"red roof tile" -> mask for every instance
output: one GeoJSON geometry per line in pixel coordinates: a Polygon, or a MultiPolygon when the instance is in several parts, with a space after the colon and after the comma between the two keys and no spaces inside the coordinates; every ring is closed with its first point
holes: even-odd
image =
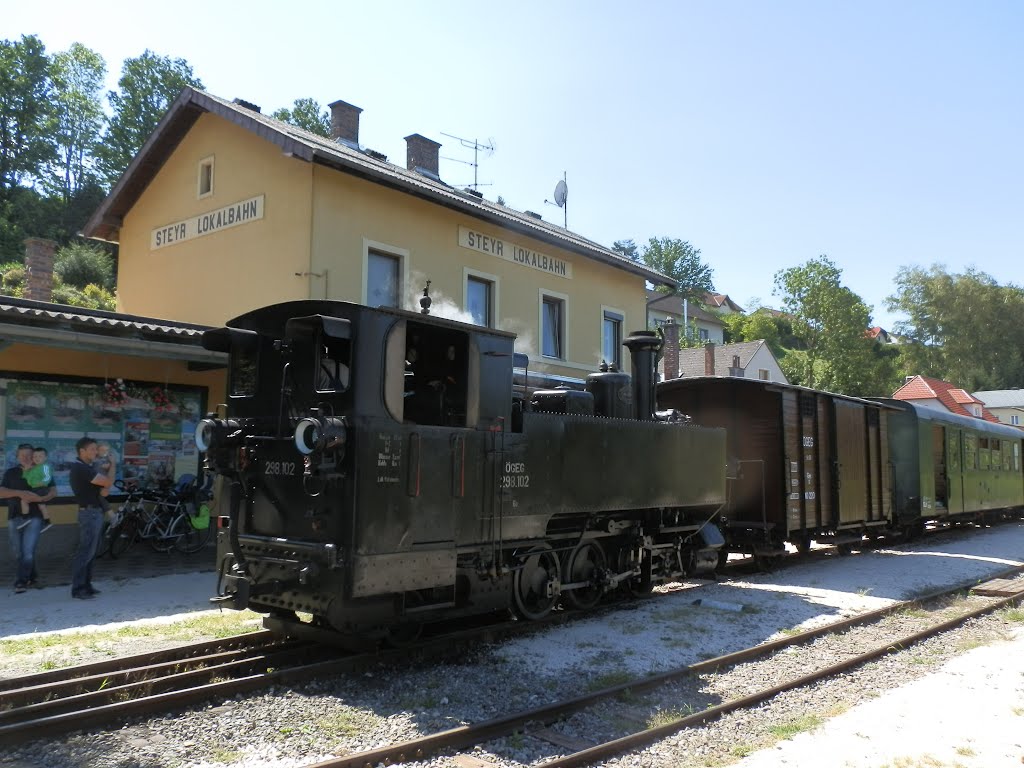
{"type": "Polygon", "coordinates": [[[930,377],[916,376],[908,381],[893,394],[894,399],[905,401],[932,399],[938,400],[949,412],[978,419],[965,405],[980,405],[982,414],[980,418],[987,421],[998,422],[998,418],[985,408],[982,402],[964,390],[944,381],[930,377]]]}

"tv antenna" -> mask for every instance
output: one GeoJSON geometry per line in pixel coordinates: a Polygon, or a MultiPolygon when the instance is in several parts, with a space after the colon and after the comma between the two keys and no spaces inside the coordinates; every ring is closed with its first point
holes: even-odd
{"type": "Polygon", "coordinates": [[[563,209],[563,214],[564,228],[567,229],[567,192],[566,173],[563,171],[563,179],[557,182],[554,192],[554,202],[544,199],[545,204],[553,204],[563,209]]]}
{"type": "Polygon", "coordinates": [[[475,191],[479,185],[490,185],[486,183],[482,184],[478,182],[478,157],[481,150],[485,152],[489,156],[493,154],[496,149],[493,138],[489,138],[486,144],[481,143],[474,139],[467,139],[441,132],[445,136],[455,139],[465,148],[473,149],[474,153],[474,159],[472,162],[450,157],[442,158],[473,166],[474,175],[472,187],[475,191]]]}

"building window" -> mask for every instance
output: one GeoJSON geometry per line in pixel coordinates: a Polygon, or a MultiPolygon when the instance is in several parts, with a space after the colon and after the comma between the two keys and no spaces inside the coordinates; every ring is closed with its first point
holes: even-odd
{"type": "Polygon", "coordinates": [[[766,369],[758,369],[758,376],[759,380],[768,381],[770,380],[770,372],[766,369]]]}
{"type": "Polygon", "coordinates": [[[1019,425],[1019,416],[1017,415],[1011,415],[1010,418],[1010,424],[1015,425],[1019,425]]]}
{"type": "Polygon", "coordinates": [[[494,282],[477,276],[469,275],[466,280],[466,310],[471,316],[474,324],[486,327],[494,327],[493,297],[494,293],[494,282]]]}
{"type": "Polygon", "coordinates": [[[708,329],[702,328],[698,328],[698,337],[701,342],[706,342],[710,340],[710,333],[708,329]]]}
{"type": "Polygon", "coordinates": [[[214,157],[209,157],[200,161],[198,172],[198,197],[201,199],[212,195],[214,187],[214,157]]]}
{"type": "Polygon", "coordinates": [[[623,315],[618,312],[603,308],[602,339],[602,360],[620,371],[622,368],[622,337],[623,315]]]}
{"type": "Polygon", "coordinates": [[[565,300],[551,295],[542,295],[541,321],[542,355],[546,357],[565,359],[565,300]]]}
{"type": "Polygon", "coordinates": [[[367,305],[371,307],[400,307],[399,295],[400,277],[400,259],[395,256],[375,251],[369,251],[367,259],[367,305]]]}

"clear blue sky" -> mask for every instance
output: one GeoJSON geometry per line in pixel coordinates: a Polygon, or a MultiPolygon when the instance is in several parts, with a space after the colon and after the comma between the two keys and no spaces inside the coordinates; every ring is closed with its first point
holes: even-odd
{"type": "MultiPolygon", "coordinates": [[[[875,322],[891,328],[894,319],[882,306],[900,266],[942,264],[954,272],[974,265],[1004,283],[1024,284],[1024,3],[1013,0],[973,2],[776,2],[712,0],[697,2],[614,3],[601,0],[503,3],[467,2],[177,2],[155,5],[124,2],[5,2],[0,17],[0,39],[36,33],[52,54],[78,41],[105,56],[114,88],[123,60],[149,50],[187,60],[210,93],[256,102],[266,113],[306,96],[325,105],[339,98],[363,108],[360,142],[404,164],[404,136],[416,131],[443,143],[442,157],[472,161],[472,152],[441,133],[494,142],[497,151],[480,159],[479,176],[484,194],[561,223],[563,211],[546,204],[563,172],[568,175],[568,227],[598,242],[666,236],[690,240],[714,270],[715,287],[745,305],[755,298],[774,306],[773,275],[825,253],[843,270],[844,283],[873,307],[875,322]]],[[[471,166],[442,159],[441,177],[455,185],[472,182],[471,166]]]]}

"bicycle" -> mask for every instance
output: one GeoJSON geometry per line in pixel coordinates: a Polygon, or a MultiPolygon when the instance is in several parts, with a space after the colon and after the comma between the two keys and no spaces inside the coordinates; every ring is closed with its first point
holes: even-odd
{"type": "Polygon", "coordinates": [[[209,496],[205,489],[198,489],[193,476],[183,476],[177,487],[164,495],[138,488],[130,489],[106,537],[109,543],[106,549],[116,559],[138,541],[146,540],[156,552],[167,552],[174,549],[186,554],[195,554],[208,543],[211,533],[208,502],[209,496]]]}

